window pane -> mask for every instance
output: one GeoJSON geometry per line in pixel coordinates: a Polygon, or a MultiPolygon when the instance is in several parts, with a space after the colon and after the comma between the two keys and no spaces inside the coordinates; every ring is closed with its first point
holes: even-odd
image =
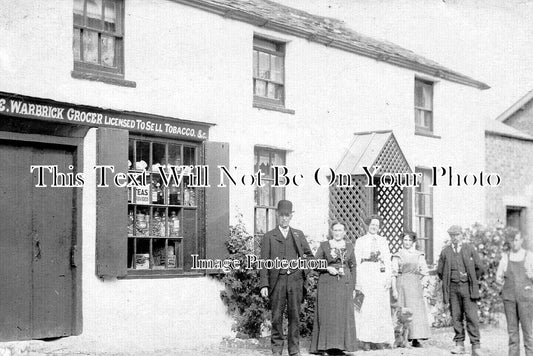
{"type": "Polygon", "coordinates": [[[277,100],[281,100],[282,98],[282,86],[272,83],[268,83],[267,86],[267,97],[273,99],[277,100]]]}
{"type": "Polygon", "coordinates": [[[423,91],[422,87],[420,83],[416,83],[415,86],[415,106],[420,107],[425,107],[423,92],[423,91]]]}
{"type": "Polygon", "coordinates": [[[128,169],[133,169],[134,155],[134,141],[132,140],[129,141],[128,154],[128,169]]]}
{"type": "Polygon", "coordinates": [[[280,152],[275,152],[273,156],[273,165],[285,165],[285,157],[284,153],[280,152]]]}
{"type": "Polygon", "coordinates": [[[104,28],[106,31],[115,32],[116,28],[116,12],[115,3],[112,1],[105,1],[104,16],[104,28]]]}
{"type": "Polygon", "coordinates": [[[271,177],[270,155],[268,151],[261,150],[263,151],[259,151],[259,154],[255,156],[258,157],[258,162],[256,162],[256,171],[260,169],[264,176],[268,178],[271,177]]]}
{"type": "Polygon", "coordinates": [[[416,214],[420,215],[424,215],[425,207],[425,202],[424,195],[422,194],[418,194],[417,197],[416,214]]]}
{"type": "Polygon", "coordinates": [[[272,83],[267,83],[267,97],[272,99],[276,99],[276,84],[272,83]]]}
{"type": "Polygon", "coordinates": [[[255,95],[265,97],[266,95],[266,82],[259,80],[255,80],[255,95]]]}
{"type": "Polygon", "coordinates": [[[83,25],[83,19],[84,1],[82,0],[74,0],[74,24],[83,25]]]}
{"type": "Polygon", "coordinates": [[[81,43],[80,39],[81,33],[80,29],[76,28],[74,28],[73,37],[73,50],[74,60],[80,61],[81,59],[81,43]]]}
{"type": "Polygon", "coordinates": [[[177,145],[172,145],[172,144],[168,146],[169,153],[168,151],[169,156],[168,160],[168,164],[177,166],[182,165],[181,156],[181,146],[177,145]]]}
{"type": "Polygon", "coordinates": [[[423,111],[419,109],[415,109],[415,125],[418,126],[423,126],[423,111]]]}
{"type": "Polygon", "coordinates": [[[134,167],[134,169],[142,170],[144,169],[148,169],[148,164],[150,164],[150,146],[149,142],[143,141],[137,141],[136,154],[137,155],[136,160],[134,167]]]}
{"type": "Polygon", "coordinates": [[[183,162],[184,160],[184,165],[195,165],[195,149],[192,147],[184,147],[184,155],[183,162]]]}
{"type": "Polygon", "coordinates": [[[152,150],[152,165],[151,170],[155,172],[158,172],[158,167],[160,166],[164,166],[165,164],[165,144],[157,143],[153,143],[152,150]]]}
{"type": "Polygon", "coordinates": [[[84,56],[83,61],[91,63],[98,63],[98,33],[93,31],[85,30],[83,32],[83,54],[84,56]]]}
{"type": "Polygon", "coordinates": [[[266,233],[266,209],[256,208],[255,211],[255,222],[256,228],[255,230],[257,234],[262,234],[266,233]]]}
{"type": "Polygon", "coordinates": [[[427,111],[425,112],[424,113],[424,127],[426,127],[430,129],[432,128],[432,113],[427,111]]]}
{"type": "Polygon", "coordinates": [[[270,55],[266,53],[260,52],[259,53],[259,73],[258,77],[264,79],[270,79],[270,55]]]}
{"type": "Polygon", "coordinates": [[[424,195],[424,207],[425,205],[424,215],[429,217],[430,216],[432,215],[432,208],[431,204],[432,202],[431,195],[427,194],[429,195],[424,195]]]}
{"type": "Polygon", "coordinates": [[[277,203],[281,200],[284,199],[284,195],[285,191],[283,187],[273,187],[273,201],[271,205],[277,207],[277,203]]]}
{"type": "Polygon", "coordinates": [[[430,110],[432,109],[432,86],[430,85],[425,85],[421,88],[423,88],[423,94],[425,106],[424,107],[430,110]]]}
{"type": "Polygon", "coordinates": [[[256,77],[258,76],[258,56],[259,56],[257,51],[253,51],[253,76],[256,77]]]}
{"type": "Polygon", "coordinates": [[[113,37],[106,36],[102,35],[101,37],[102,45],[101,43],[102,57],[102,64],[109,67],[116,67],[115,58],[115,38],[113,37]]]}
{"type": "Polygon", "coordinates": [[[265,206],[270,206],[271,204],[271,190],[272,190],[271,186],[272,182],[265,182],[263,183],[263,187],[257,187],[258,197],[258,205],[265,206]]]}
{"type": "Polygon", "coordinates": [[[269,209],[268,212],[268,227],[267,225],[268,230],[272,230],[273,229],[277,226],[276,221],[276,210],[274,209],[269,209]]]}
{"type": "Polygon", "coordinates": [[[282,83],[283,81],[283,58],[278,56],[272,56],[272,80],[282,83]]]}
{"type": "Polygon", "coordinates": [[[87,24],[88,26],[93,28],[100,29],[102,28],[102,0],[87,0],[87,24]]]}

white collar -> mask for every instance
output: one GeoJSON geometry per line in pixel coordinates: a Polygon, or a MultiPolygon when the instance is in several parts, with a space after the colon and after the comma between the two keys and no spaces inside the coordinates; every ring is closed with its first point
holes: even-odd
{"type": "Polygon", "coordinates": [[[339,249],[346,248],[346,243],[344,239],[339,241],[337,241],[333,239],[331,239],[330,241],[329,239],[330,248],[337,248],[339,249]]]}

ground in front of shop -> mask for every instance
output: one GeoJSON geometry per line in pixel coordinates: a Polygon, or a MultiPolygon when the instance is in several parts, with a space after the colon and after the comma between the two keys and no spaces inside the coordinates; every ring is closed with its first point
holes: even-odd
{"type": "MultiPolygon", "coordinates": [[[[54,356],[65,356],[70,355],[82,356],[86,355],[111,356],[170,356],[174,355],[187,356],[205,355],[238,356],[261,356],[272,355],[269,346],[269,340],[265,339],[260,340],[250,339],[246,340],[236,339],[227,339],[219,345],[206,348],[177,349],[166,349],[158,350],[156,346],[152,349],[136,350],[128,349],[127,344],[112,349],[99,347],[98,342],[89,342],[79,338],[71,337],[49,341],[36,340],[25,342],[0,343],[0,356],[15,356],[22,355],[35,356],[39,355],[54,356]]],[[[409,355],[416,356],[450,356],[449,350],[452,346],[453,329],[449,328],[441,329],[433,329],[433,336],[431,340],[424,341],[424,348],[403,348],[369,351],[358,351],[348,355],[389,356],[409,355]]],[[[482,349],[486,355],[493,356],[507,355],[507,333],[504,325],[497,327],[485,327],[481,329],[482,349]]],[[[302,340],[302,355],[310,355],[307,351],[309,344],[309,340],[302,340]]],[[[285,349],[284,355],[288,354],[285,349]]],[[[469,352],[470,347],[466,347],[469,352]]]]}

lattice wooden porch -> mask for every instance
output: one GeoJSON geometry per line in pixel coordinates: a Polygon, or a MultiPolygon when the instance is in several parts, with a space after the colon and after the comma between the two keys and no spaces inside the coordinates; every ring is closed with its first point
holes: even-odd
{"type": "Polygon", "coordinates": [[[379,233],[386,237],[392,253],[398,251],[401,246],[402,230],[411,228],[411,189],[398,186],[386,187],[379,184],[379,178],[374,180],[376,187],[367,187],[367,177],[363,173],[363,166],[371,167],[379,165],[380,169],[377,176],[386,173],[408,173],[412,172],[392,132],[388,131],[356,134],[350,147],[336,169],[336,173],[349,173],[352,177],[352,185],[348,187],[340,187],[334,186],[330,187],[329,216],[331,221],[336,220],[343,222],[347,230],[347,236],[353,241],[366,233],[366,227],[363,221],[372,213],[378,214],[384,219],[379,233]]]}

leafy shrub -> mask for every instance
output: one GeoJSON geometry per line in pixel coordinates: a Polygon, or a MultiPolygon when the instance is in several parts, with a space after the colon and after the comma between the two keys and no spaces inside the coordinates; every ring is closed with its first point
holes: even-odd
{"type": "MultiPolygon", "coordinates": [[[[260,292],[260,283],[259,270],[241,268],[233,270],[226,271],[220,279],[225,285],[225,290],[221,292],[221,297],[235,321],[232,329],[238,333],[253,338],[257,338],[266,333],[270,332],[271,326],[271,315],[268,300],[261,297],[260,292]]],[[[247,232],[242,220],[242,216],[237,216],[237,224],[230,226],[230,232],[226,244],[229,253],[227,258],[239,260],[241,266],[245,266],[246,255],[251,254],[260,255],[260,242],[247,232]]],[[[316,296],[316,289],[318,277],[311,273],[304,286],[305,290],[304,301],[301,306],[300,319],[300,333],[303,337],[311,335],[313,325],[316,296]]],[[[285,315],[284,320],[284,330],[288,329],[285,315]]]]}
{"type": "Polygon", "coordinates": [[[431,319],[431,325],[437,328],[452,326],[452,320],[448,305],[444,304],[442,290],[442,284],[440,280],[436,275],[432,275],[425,280],[424,289],[424,294],[429,310],[429,315],[431,319]]]}
{"type": "Polygon", "coordinates": [[[301,307],[300,316],[300,335],[303,337],[310,336],[312,332],[314,320],[316,301],[318,278],[318,274],[315,272],[309,274],[304,286],[305,292],[304,300],[301,307]]]}
{"type": "Polygon", "coordinates": [[[515,228],[504,228],[500,226],[491,227],[487,227],[477,224],[466,230],[466,236],[475,247],[486,270],[480,281],[480,294],[481,298],[478,302],[479,310],[480,322],[488,324],[497,324],[498,320],[497,315],[503,311],[503,304],[500,295],[501,286],[496,281],[496,271],[504,249],[504,244],[507,239],[516,233],[515,228]]]}
{"type": "Polygon", "coordinates": [[[243,268],[246,264],[246,255],[251,254],[259,255],[258,247],[254,243],[254,237],[247,232],[242,220],[242,216],[238,216],[238,221],[236,225],[230,227],[230,232],[226,244],[229,254],[227,258],[239,260],[242,268],[234,269],[225,272],[221,279],[225,286],[225,290],[221,292],[221,298],[228,308],[228,312],[232,315],[235,320],[233,330],[240,334],[244,334],[249,337],[256,338],[261,336],[262,328],[265,322],[269,325],[270,315],[267,299],[262,298],[260,294],[260,285],[259,270],[243,268]]]}

